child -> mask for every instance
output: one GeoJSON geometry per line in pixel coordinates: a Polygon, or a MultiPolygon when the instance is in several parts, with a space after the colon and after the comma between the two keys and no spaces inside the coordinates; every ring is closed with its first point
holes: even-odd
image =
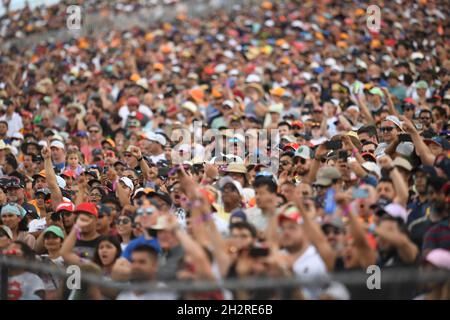
{"type": "Polygon", "coordinates": [[[67,165],[66,166],[66,170],[70,170],[74,172],[77,178],[84,170],[81,164],[81,157],[78,151],[69,151],[66,156],[67,165]]]}

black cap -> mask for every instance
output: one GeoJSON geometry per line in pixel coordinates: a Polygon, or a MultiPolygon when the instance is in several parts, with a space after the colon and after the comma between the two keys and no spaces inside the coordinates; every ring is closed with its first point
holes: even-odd
{"type": "Polygon", "coordinates": [[[170,206],[172,205],[172,201],[169,195],[169,194],[166,193],[160,190],[156,191],[155,191],[148,193],[148,197],[158,197],[165,202],[170,206]]]}
{"type": "Polygon", "coordinates": [[[433,166],[425,165],[421,164],[416,170],[415,173],[420,172],[422,172],[432,176],[436,176],[438,174],[433,166]]]}

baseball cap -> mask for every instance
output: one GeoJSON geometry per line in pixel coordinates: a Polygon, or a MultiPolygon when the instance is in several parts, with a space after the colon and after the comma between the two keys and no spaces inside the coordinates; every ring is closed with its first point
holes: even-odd
{"type": "Polygon", "coordinates": [[[151,191],[147,194],[149,198],[156,197],[160,198],[162,200],[170,206],[172,205],[172,201],[170,195],[160,190],[156,190],[158,191],[151,191]]]}
{"type": "Polygon", "coordinates": [[[324,167],[318,170],[317,178],[314,184],[316,185],[323,186],[330,186],[334,180],[341,178],[341,174],[335,167],[327,166],[329,167],[324,167]]]}
{"type": "Polygon", "coordinates": [[[165,146],[167,142],[166,138],[162,135],[157,133],[150,132],[147,136],[148,140],[156,142],[163,146],[165,146]]]}
{"type": "Polygon", "coordinates": [[[93,203],[88,202],[84,202],[76,206],[75,211],[75,212],[80,213],[84,213],[92,215],[96,217],[98,217],[98,210],[95,204],[93,203]]]}
{"type": "Polygon", "coordinates": [[[376,163],[370,161],[366,161],[361,164],[362,167],[370,173],[375,173],[379,179],[380,176],[381,178],[381,170],[376,163]]]}
{"type": "Polygon", "coordinates": [[[377,95],[381,97],[382,99],[384,96],[384,94],[380,88],[376,87],[373,88],[369,90],[369,94],[373,95],[377,95]]]}
{"type": "Polygon", "coordinates": [[[332,226],[339,230],[344,230],[344,223],[342,219],[340,217],[336,216],[329,216],[325,217],[324,221],[322,224],[322,228],[326,227],[327,226],[332,226]]]}
{"type": "Polygon", "coordinates": [[[424,139],[424,142],[428,145],[432,143],[433,143],[440,146],[441,147],[445,150],[450,150],[450,143],[443,137],[436,136],[431,139],[424,139]]]}
{"type": "Polygon", "coordinates": [[[76,176],[74,171],[70,170],[65,170],[64,172],[59,175],[62,177],[70,177],[74,179],[75,179],[76,176]]]}
{"type": "Polygon", "coordinates": [[[415,171],[415,173],[420,172],[426,173],[428,175],[433,176],[437,176],[437,174],[436,170],[433,166],[427,165],[423,165],[422,163],[415,171]]]}
{"type": "Polygon", "coordinates": [[[416,84],[416,88],[419,89],[428,89],[428,85],[426,81],[422,80],[420,82],[419,80],[416,84]]]}
{"type": "Polygon", "coordinates": [[[299,146],[301,147],[297,149],[293,158],[298,157],[305,159],[311,159],[311,149],[307,146],[299,146]]]}
{"type": "Polygon", "coordinates": [[[134,189],[134,185],[132,181],[132,180],[127,177],[123,177],[119,179],[121,180],[120,181],[124,182],[124,183],[132,192],[134,189]]]}
{"type": "Polygon", "coordinates": [[[0,228],[3,229],[6,234],[9,238],[10,239],[12,240],[13,238],[13,234],[10,228],[4,225],[0,225],[0,228]]]}
{"type": "Polygon", "coordinates": [[[56,209],[56,212],[64,211],[73,212],[75,211],[75,205],[71,202],[63,202],[59,204],[56,209]]]}
{"type": "Polygon", "coordinates": [[[218,182],[218,186],[221,191],[222,191],[225,186],[225,185],[229,184],[233,184],[233,185],[238,191],[241,196],[245,195],[244,194],[241,184],[237,181],[228,176],[224,176],[226,177],[222,177],[218,182]]]}
{"type": "Polygon", "coordinates": [[[387,117],[386,115],[385,121],[389,121],[394,123],[399,129],[403,131],[401,123],[398,117],[392,115],[388,115],[387,117]]]}
{"type": "Polygon", "coordinates": [[[392,217],[397,218],[401,218],[403,222],[405,222],[406,223],[408,215],[408,214],[405,208],[402,206],[396,203],[391,203],[384,207],[384,211],[389,215],[392,217]]]}
{"type": "Polygon", "coordinates": [[[194,103],[190,101],[186,101],[186,102],[182,104],[181,108],[184,109],[188,110],[193,113],[196,113],[198,108],[197,107],[194,103]]]}
{"type": "Polygon", "coordinates": [[[9,213],[15,214],[17,216],[21,217],[25,216],[26,212],[20,205],[8,203],[9,204],[4,205],[1,210],[1,213],[0,213],[2,216],[9,213]]]}
{"type": "Polygon", "coordinates": [[[410,162],[404,158],[402,157],[396,157],[393,162],[393,166],[399,167],[409,172],[412,171],[413,168],[410,162]]]}
{"type": "Polygon", "coordinates": [[[236,163],[230,163],[227,167],[225,171],[225,172],[230,173],[240,173],[245,174],[247,173],[247,169],[245,165],[244,164],[236,163]]]}
{"type": "Polygon", "coordinates": [[[44,230],[44,235],[50,232],[54,234],[58,237],[62,239],[65,237],[63,231],[57,226],[53,225],[51,226],[50,226],[44,230]]]}
{"type": "Polygon", "coordinates": [[[65,149],[65,147],[63,143],[64,142],[62,142],[58,140],[53,140],[50,145],[50,147],[54,147],[60,149],[65,149]]]}
{"type": "Polygon", "coordinates": [[[283,221],[288,220],[292,221],[298,224],[301,224],[302,222],[302,218],[300,213],[297,207],[292,206],[292,207],[287,208],[286,210],[278,215],[278,224],[281,224],[283,221]]]}

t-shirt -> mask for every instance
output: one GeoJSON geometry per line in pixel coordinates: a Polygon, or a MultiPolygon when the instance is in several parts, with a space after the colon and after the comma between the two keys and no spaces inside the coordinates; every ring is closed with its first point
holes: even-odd
{"type": "MultiPolygon", "coordinates": [[[[46,273],[48,274],[41,274],[40,276],[44,283],[46,292],[47,291],[51,290],[55,290],[59,287],[61,279],[60,280],[59,278],[50,273],[46,273]]],[[[40,256],[41,260],[44,262],[56,265],[58,267],[62,270],[64,270],[64,259],[60,256],[54,259],[50,259],[48,255],[45,254],[40,256]]]]}
{"type": "Polygon", "coordinates": [[[125,250],[122,254],[122,257],[126,258],[127,260],[131,261],[131,253],[133,249],[140,245],[148,245],[153,247],[159,254],[161,251],[161,249],[157,240],[158,239],[151,238],[153,239],[146,239],[145,236],[141,236],[137,238],[130,241],[125,250]]]}
{"type": "Polygon", "coordinates": [[[428,230],[424,237],[423,247],[423,251],[428,250],[432,250],[437,248],[441,248],[450,251],[450,219],[447,218],[442,220],[428,230]]]}
{"type": "Polygon", "coordinates": [[[26,272],[19,275],[9,277],[8,282],[8,300],[42,300],[36,293],[36,292],[45,290],[45,285],[41,278],[35,274],[28,272],[26,272]]]}
{"type": "Polygon", "coordinates": [[[158,263],[158,270],[156,276],[158,280],[165,281],[176,280],[176,274],[179,270],[179,268],[184,257],[184,252],[183,247],[179,245],[173,248],[172,248],[166,252],[164,252],[159,256],[158,263]]]}
{"type": "Polygon", "coordinates": [[[420,251],[422,248],[424,237],[427,232],[430,228],[436,224],[436,222],[432,222],[429,218],[430,217],[426,216],[421,218],[414,221],[413,222],[409,227],[409,232],[410,238],[418,247],[420,251]]]}
{"type": "MultiPolygon", "coordinates": [[[[153,292],[145,292],[141,294],[136,294],[136,292],[132,291],[125,291],[121,293],[117,296],[116,300],[176,300],[178,296],[174,293],[169,291],[153,292]]],[[[157,287],[162,288],[167,287],[162,283],[158,283],[157,287]]]]}
{"type": "MultiPolygon", "coordinates": [[[[327,277],[327,269],[325,264],[314,246],[310,245],[306,250],[294,263],[293,268],[294,274],[298,277],[307,281],[309,279],[319,277],[327,277]]],[[[302,286],[302,289],[306,297],[312,299],[316,299],[319,297],[321,289],[321,285],[320,281],[317,281],[317,284],[302,286]]]]}
{"type": "Polygon", "coordinates": [[[87,241],[85,240],[77,240],[75,246],[73,250],[78,256],[85,259],[92,260],[94,256],[94,252],[95,248],[96,247],[99,240],[100,236],[92,240],[87,241]]]}
{"type": "Polygon", "coordinates": [[[32,233],[40,231],[42,231],[46,228],[47,224],[47,221],[45,217],[44,217],[40,219],[35,219],[31,221],[30,222],[28,226],[28,232],[32,233]]]}

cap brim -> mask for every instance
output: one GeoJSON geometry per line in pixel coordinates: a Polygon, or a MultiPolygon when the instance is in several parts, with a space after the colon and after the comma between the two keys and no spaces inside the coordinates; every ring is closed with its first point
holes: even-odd
{"type": "Polygon", "coordinates": [[[333,180],[324,178],[320,178],[316,180],[313,185],[324,186],[326,187],[331,185],[333,180]]]}

